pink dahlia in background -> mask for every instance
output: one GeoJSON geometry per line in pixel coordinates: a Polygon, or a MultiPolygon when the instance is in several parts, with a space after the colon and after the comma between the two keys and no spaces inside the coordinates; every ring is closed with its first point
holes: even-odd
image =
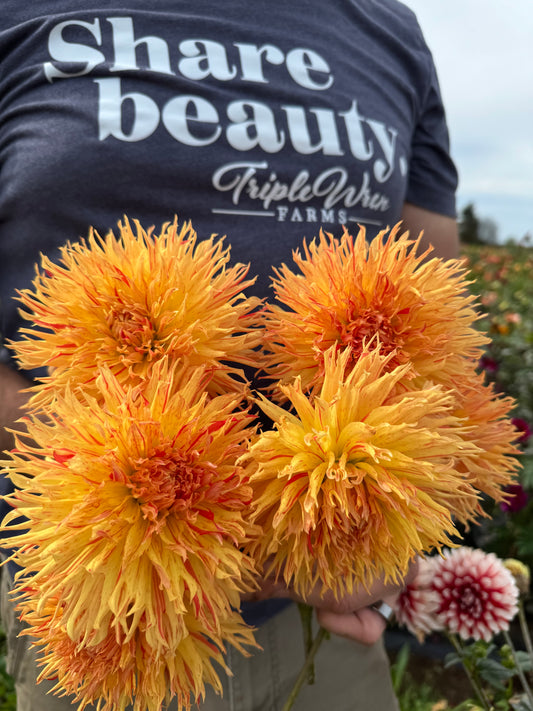
{"type": "Polygon", "coordinates": [[[491,553],[487,553],[479,549],[463,547],[450,551],[446,551],[441,559],[436,563],[431,588],[438,594],[439,600],[436,616],[441,625],[449,632],[457,635],[464,640],[470,639],[490,641],[495,634],[507,630],[510,622],[518,611],[518,589],[513,576],[501,560],[491,553]]]}
{"type": "Polygon", "coordinates": [[[498,372],[500,366],[499,362],[495,359],[487,355],[483,355],[480,359],[479,364],[480,368],[484,371],[491,374],[498,372]]]}
{"type": "Polygon", "coordinates": [[[516,429],[518,430],[519,434],[517,441],[520,444],[526,445],[528,442],[532,434],[531,428],[528,422],[522,418],[512,418],[512,422],[516,429]]]}
{"type": "Polygon", "coordinates": [[[394,606],[396,619],[399,624],[406,627],[417,639],[419,643],[423,642],[426,635],[443,627],[437,619],[436,614],[439,604],[439,594],[431,587],[436,568],[441,559],[436,557],[431,558],[419,558],[419,565],[417,575],[413,582],[405,587],[398,597],[394,606]]]}
{"type": "Polygon", "coordinates": [[[510,513],[517,513],[527,506],[529,499],[528,494],[520,483],[508,485],[505,490],[507,496],[506,500],[501,502],[500,505],[501,510],[510,513]]]}

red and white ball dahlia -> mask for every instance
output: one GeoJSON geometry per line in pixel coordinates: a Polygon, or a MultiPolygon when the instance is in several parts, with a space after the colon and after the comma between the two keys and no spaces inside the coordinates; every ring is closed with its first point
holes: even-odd
{"type": "Polygon", "coordinates": [[[444,628],[465,640],[470,639],[490,641],[495,634],[508,629],[509,624],[517,612],[518,590],[514,578],[503,562],[493,554],[477,549],[463,547],[450,551],[446,551],[435,567],[431,588],[440,596],[436,614],[437,618],[444,628]]]}
{"type": "Polygon", "coordinates": [[[402,590],[395,603],[394,607],[396,619],[399,624],[405,627],[422,643],[426,635],[442,628],[436,616],[439,605],[440,598],[437,592],[432,589],[432,583],[435,573],[436,564],[442,559],[435,557],[430,558],[419,558],[418,571],[414,580],[402,590]]]}

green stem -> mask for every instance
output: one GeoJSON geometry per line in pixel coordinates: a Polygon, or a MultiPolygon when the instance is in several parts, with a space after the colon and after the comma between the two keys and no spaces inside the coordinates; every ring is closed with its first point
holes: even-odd
{"type": "Polygon", "coordinates": [[[307,678],[310,666],[313,666],[316,654],[323,640],[326,635],[326,631],[321,627],[318,632],[307,655],[305,662],[302,668],[290,694],[282,710],[283,711],[289,711],[291,710],[300,690],[307,678]]]}
{"type": "Polygon", "coordinates": [[[532,664],[533,664],[533,646],[525,613],[524,605],[523,600],[520,599],[518,605],[518,611],[520,627],[521,631],[526,647],[528,653],[532,664]]]}
{"type": "Polygon", "coordinates": [[[511,638],[508,632],[504,630],[503,634],[506,641],[511,651],[520,681],[522,685],[523,689],[527,696],[531,707],[533,710],[533,695],[517,656],[515,648],[511,638]]]}
{"type": "Polygon", "coordinates": [[[448,636],[457,653],[461,659],[465,672],[467,675],[473,689],[480,702],[483,704],[485,711],[490,711],[491,707],[490,702],[485,693],[476,680],[474,675],[464,660],[463,650],[461,644],[453,634],[449,634],[448,636]]]}
{"type": "MultiPolygon", "coordinates": [[[[310,605],[303,603],[298,603],[298,607],[301,619],[304,639],[305,658],[307,658],[312,647],[313,639],[312,625],[313,609],[310,605]]],[[[307,681],[310,685],[314,684],[315,679],[314,664],[310,664],[308,671],[308,676],[307,681]]]]}

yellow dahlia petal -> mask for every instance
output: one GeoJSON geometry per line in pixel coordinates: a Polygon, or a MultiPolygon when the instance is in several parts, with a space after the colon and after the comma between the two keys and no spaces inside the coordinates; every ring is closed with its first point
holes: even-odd
{"type": "Polygon", "coordinates": [[[29,369],[48,366],[53,376],[47,387],[40,388],[33,403],[47,401],[54,390],[78,386],[94,389],[95,365],[104,364],[123,382],[133,383],[149,376],[154,363],[162,357],[168,357],[186,367],[206,366],[215,372],[209,383],[210,393],[217,394],[242,387],[241,371],[232,364],[255,364],[252,353],[260,338],[254,326],[259,299],[244,297],[243,292],[254,280],[246,280],[247,268],[239,264],[229,267],[229,249],[213,237],[199,242],[189,222],[178,229],[177,222],[164,225],[159,236],[137,224],[135,233],[127,219],[119,225],[119,237],[110,232],[104,239],[92,231],[87,240],[63,246],[58,264],[44,256],[31,288],[18,294],[23,306],[22,315],[34,325],[21,329],[22,339],[12,344],[21,366],[29,369]]]}
{"type": "Polygon", "coordinates": [[[462,357],[477,358],[486,339],[473,325],[478,318],[473,306],[474,296],[465,296],[468,285],[461,262],[427,259],[428,255],[415,253],[419,240],[410,240],[407,232],[401,233],[398,225],[389,233],[382,231],[368,245],[363,227],[355,239],[347,232],[338,240],[324,233],[309,245],[304,243],[302,255],[298,250],[294,254],[295,266],[300,272],[292,271],[286,264],[276,271],[273,285],[279,305],[268,305],[266,312],[264,347],[266,351],[265,370],[270,377],[289,384],[296,375],[301,376],[303,391],[319,392],[322,384],[324,352],[332,346],[349,349],[355,363],[363,352],[365,342],[378,336],[383,354],[390,353],[389,369],[408,362],[412,365],[411,377],[419,377],[453,387],[453,374],[462,357]]]}
{"type": "MultiPolygon", "coordinates": [[[[158,711],[176,697],[179,709],[190,709],[193,702],[201,700],[209,683],[220,694],[221,686],[213,661],[230,674],[222,654],[224,650],[211,640],[193,614],[183,615],[186,635],[174,644],[154,655],[146,629],[140,626],[128,641],[123,634],[107,628],[105,634],[80,643],[68,636],[62,623],[62,606],[50,602],[42,612],[36,612],[30,599],[21,605],[24,619],[30,626],[29,630],[40,652],[42,670],[39,679],[56,679],[55,694],[73,694],[80,708],[93,702],[100,711],[123,711],[133,700],[133,711],[158,711]]],[[[243,645],[253,644],[252,632],[243,626],[237,613],[231,612],[220,621],[221,635],[243,651],[243,645]]]]}
{"type": "Polygon", "coordinates": [[[459,470],[458,458],[464,454],[474,455],[478,448],[465,440],[461,421],[453,415],[454,398],[439,385],[412,392],[400,386],[408,373],[408,365],[390,369],[390,355],[381,355],[379,348],[363,347],[360,359],[351,365],[349,350],[336,355],[334,347],[324,353],[324,379],[322,389],[313,397],[304,397],[300,379],[282,389],[295,414],[262,399],[261,406],[274,421],[275,429],[257,434],[250,445],[250,457],[257,468],[250,481],[254,489],[255,520],[263,530],[262,536],[250,544],[249,550],[262,565],[271,559],[271,569],[304,595],[316,583],[339,594],[358,585],[369,585],[377,575],[398,581],[414,555],[449,543],[449,536],[455,532],[450,504],[460,498],[473,515],[477,508],[476,492],[459,470]]]}
{"type": "Polygon", "coordinates": [[[517,445],[518,433],[512,421],[511,414],[515,404],[512,398],[502,396],[495,393],[493,384],[487,384],[482,374],[475,373],[473,363],[470,372],[456,382],[456,402],[454,413],[457,417],[462,418],[467,429],[466,437],[478,447],[477,452],[466,454],[462,461],[462,467],[465,475],[475,488],[497,501],[502,501],[505,497],[505,488],[511,484],[518,473],[520,465],[516,457],[520,452],[517,445]]]}
{"type": "Polygon", "coordinates": [[[209,398],[205,392],[205,371],[201,369],[179,375],[163,360],[155,364],[143,387],[124,387],[110,370],[102,369],[95,381],[96,395],[68,392],[56,398],[51,421],[28,418],[29,444],[21,434],[4,471],[22,488],[8,497],[14,509],[4,522],[4,530],[11,531],[10,522],[24,514],[27,530],[9,539],[9,546],[16,548],[13,558],[25,571],[16,583],[22,614],[31,626],[30,633],[42,641],[48,673],[54,667],[66,690],[76,692],[85,702],[103,696],[106,708],[123,707],[134,692],[141,700],[135,708],[157,708],[167,697],[166,682],[186,707],[184,688],[198,696],[213,675],[201,676],[228,642],[239,647],[252,639],[243,621],[233,610],[240,605],[240,592],[251,589],[255,570],[252,560],[241,551],[254,530],[246,520],[252,492],[248,483],[249,467],[235,463],[246,451],[248,439],[252,435],[251,416],[239,409],[240,396],[232,393],[209,398]],[[93,675],[90,666],[110,644],[113,657],[124,665],[124,687],[117,702],[115,685],[123,672],[101,664],[93,675]],[[187,659],[178,657],[186,649],[187,659]]]}

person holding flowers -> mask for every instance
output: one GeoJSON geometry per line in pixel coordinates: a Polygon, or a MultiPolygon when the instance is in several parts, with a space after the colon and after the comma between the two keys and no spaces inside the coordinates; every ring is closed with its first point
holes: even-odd
{"type": "MultiPolygon", "coordinates": [[[[382,639],[386,621],[371,606],[394,597],[416,571],[404,557],[397,571],[378,562],[371,545],[383,529],[372,530],[354,559],[361,578],[328,593],[309,561],[307,579],[271,568],[270,512],[264,500],[252,522],[247,515],[254,489],[268,475],[268,435],[258,440],[249,410],[239,405],[251,393],[247,379],[258,364],[285,378],[275,351],[269,363],[258,362],[260,299],[272,299],[271,270],[290,263],[303,238],[363,225],[369,238],[400,220],[413,237],[424,230],[418,253],[454,260],[458,252],[455,204],[456,177],[435,69],[413,13],[396,0],[273,3],[201,0],[187,7],[159,0],[148,9],[135,0],[22,4],[8,0],[0,24],[0,298],[3,344],[0,383],[1,448],[11,451],[15,424],[31,394],[28,436],[18,433],[3,476],[5,556],[9,555],[11,535],[20,541],[16,555],[2,569],[2,614],[9,641],[8,665],[16,681],[18,711],[79,708],[200,708],[204,711],[280,711],[304,659],[296,601],[304,600],[316,609],[318,623],[333,634],[316,656],[316,683],[301,691],[294,709],[396,710],[382,639]],[[32,573],[10,598],[19,561],[32,573]],[[263,468],[258,472],[246,453],[251,441],[263,468]],[[253,526],[263,527],[268,535],[253,543],[253,526]],[[21,630],[29,628],[38,640],[37,651],[21,630]],[[15,513],[32,521],[26,534],[15,513]],[[262,572],[252,558],[264,556],[262,572]]],[[[443,451],[460,440],[469,458],[468,475],[436,464],[446,483],[463,476],[457,503],[466,520],[476,509],[463,501],[491,488],[488,474],[499,464],[469,448],[458,429],[453,436],[442,432],[443,451]]],[[[384,407],[397,412],[387,363],[409,370],[410,351],[391,341],[389,351],[370,356],[384,407]]],[[[408,395],[409,408],[430,420],[420,436],[437,451],[430,418],[460,418],[441,392],[408,395]],[[423,411],[431,400],[438,414],[423,411]]],[[[363,308],[354,282],[351,302],[361,341],[391,333],[377,302],[363,308]]],[[[431,331],[451,367],[435,385],[444,390],[462,364],[446,348],[446,331],[431,331]]],[[[379,286],[383,306],[393,302],[393,277],[406,280],[407,299],[412,272],[394,268],[379,286]]],[[[318,368],[328,372],[328,383],[343,381],[347,367],[325,357],[318,368]]],[[[307,410],[298,387],[287,381],[283,397],[307,410]]],[[[389,545],[401,534],[397,516],[386,520],[389,545]]],[[[277,419],[284,403],[264,406],[266,417],[277,419]]],[[[401,456],[418,456],[406,432],[401,456]]],[[[423,289],[440,277],[438,268],[425,272],[423,289]]],[[[481,440],[492,434],[468,412],[481,440]]],[[[436,288],[438,318],[449,315],[436,288]]],[[[375,388],[362,371],[359,384],[373,394],[375,388]]],[[[331,517],[342,498],[331,490],[331,517]]],[[[453,347],[477,350],[460,336],[453,347]]],[[[314,372],[308,383],[319,393],[321,386],[314,372]]],[[[419,368],[409,379],[430,377],[419,368]]],[[[368,440],[366,452],[384,445],[368,440]]],[[[449,503],[443,483],[440,504],[449,503]]]]}

